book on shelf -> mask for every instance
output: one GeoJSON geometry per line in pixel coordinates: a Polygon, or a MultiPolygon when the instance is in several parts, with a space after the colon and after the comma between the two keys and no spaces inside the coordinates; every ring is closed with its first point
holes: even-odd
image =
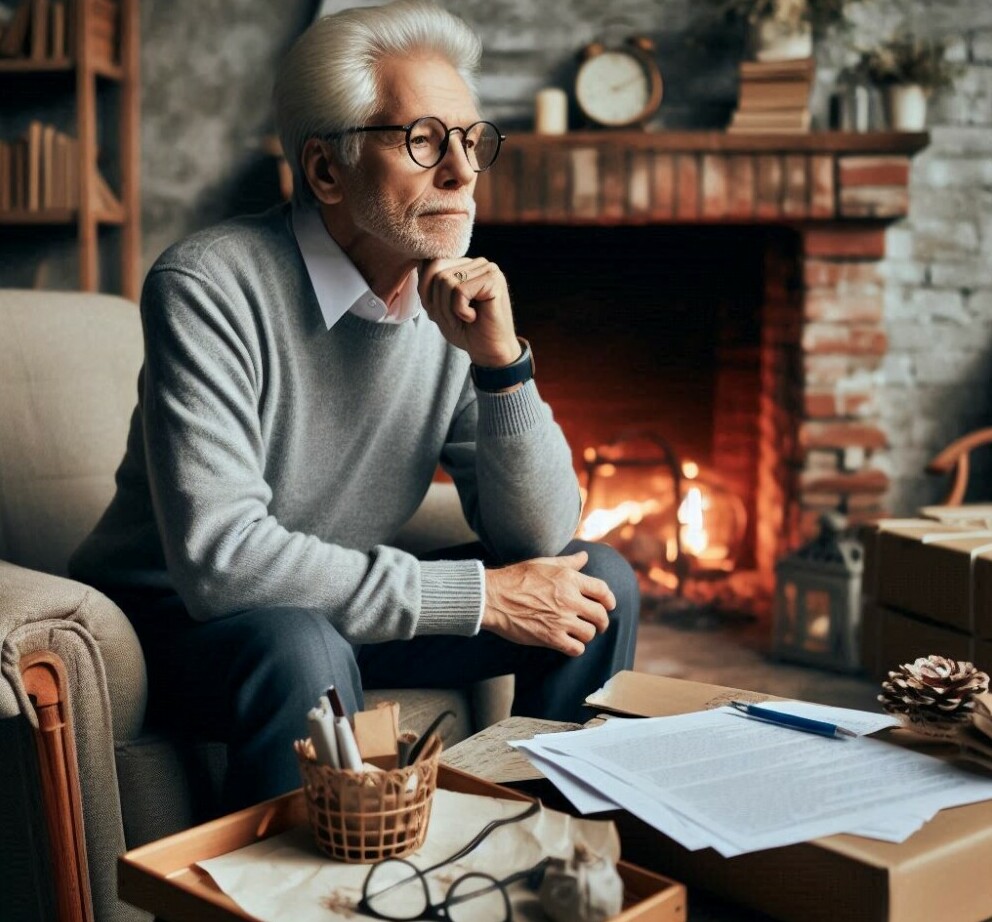
{"type": "Polygon", "coordinates": [[[773,82],[744,82],[740,83],[738,107],[741,110],[768,110],[802,108],[808,106],[811,89],[811,85],[803,81],[773,82]]]}
{"type": "Polygon", "coordinates": [[[43,61],[49,59],[49,21],[50,15],[49,0],[30,0],[31,8],[31,31],[30,54],[31,59],[35,61],[43,61]]]}
{"type": "Polygon", "coordinates": [[[810,132],[811,120],[809,110],[790,113],[786,112],[768,113],[769,117],[761,117],[767,113],[734,113],[734,117],[727,129],[729,133],[794,133],[801,134],[810,132]]]}
{"type": "Polygon", "coordinates": [[[50,6],[50,49],[51,59],[60,60],[67,58],[66,27],[67,23],[66,18],[66,3],[56,0],[50,6]]]}
{"type": "MultiPolygon", "coordinates": [[[[52,126],[33,120],[21,138],[0,142],[0,211],[72,210],[79,207],[79,145],[75,139],[52,126]]],[[[119,212],[121,204],[97,169],[94,173],[93,196],[99,210],[111,213],[119,212]]]]}
{"type": "Polygon", "coordinates": [[[31,21],[31,5],[30,0],[22,0],[7,24],[0,42],[0,56],[7,57],[19,57],[24,55],[26,51],[31,21]]]}
{"type": "MultiPolygon", "coordinates": [[[[10,19],[3,27],[0,36],[0,57],[29,58],[33,61],[62,61],[75,55],[75,0],[21,0],[10,19]]],[[[95,59],[113,62],[119,61],[120,22],[121,11],[120,4],[114,0],[88,0],[88,30],[91,48],[95,59]]]]}
{"type": "Polygon", "coordinates": [[[797,60],[764,62],[758,61],[742,61],[739,66],[740,80],[807,80],[811,82],[815,75],[815,61],[811,57],[797,60]]]}

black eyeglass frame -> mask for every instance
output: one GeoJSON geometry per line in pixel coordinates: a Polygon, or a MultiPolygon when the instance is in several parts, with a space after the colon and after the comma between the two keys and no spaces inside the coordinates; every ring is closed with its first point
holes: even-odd
{"type": "Polygon", "coordinates": [[[496,133],[496,148],[491,161],[486,167],[479,169],[473,167],[473,171],[477,173],[484,172],[491,168],[498,158],[503,143],[507,138],[495,124],[486,120],[478,120],[465,127],[455,126],[449,127],[439,118],[435,116],[422,116],[405,125],[382,125],[353,127],[345,130],[344,134],[350,134],[383,131],[403,131],[405,135],[405,145],[411,159],[417,165],[424,169],[432,169],[442,162],[447,153],[451,134],[456,131],[461,133],[463,137],[463,145],[469,131],[478,125],[489,125],[496,133]],[[414,126],[427,119],[432,119],[440,124],[443,128],[445,133],[439,148],[439,155],[433,164],[426,166],[418,160],[414,154],[411,143],[411,134],[414,126]]]}
{"type": "MultiPolygon", "coordinates": [[[[386,860],[408,866],[413,873],[411,880],[416,877],[424,891],[424,909],[413,916],[394,916],[382,913],[371,905],[367,890],[374,873],[369,873],[363,887],[363,896],[356,908],[360,913],[389,922],[408,922],[425,919],[435,922],[450,922],[451,916],[449,906],[475,899],[487,890],[494,890],[500,893],[504,908],[503,922],[512,922],[512,909],[509,895],[506,888],[517,881],[526,880],[530,889],[536,889],[540,884],[547,866],[555,859],[546,857],[530,868],[515,872],[500,880],[483,872],[471,871],[454,880],[447,888],[444,900],[440,903],[431,903],[426,873],[405,859],[397,858],[386,860]],[[476,878],[488,885],[484,890],[475,890],[459,895],[458,889],[464,882],[476,878]]],[[[387,891],[383,890],[374,895],[373,900],[387,891]]]]}
{"type": "MultiPolygon", "coordinates": [[[[424,889],[427,915],[420,916],[440,922],[447,922],[448,918],[445,907],[449,904],[447,897],[442,904],[431,904],[426,875],[469,854],[497,828],[519,822],[538,813],[541,808],[540,802],[535,801],[519,814],[490,821],[463,847],[443,860],[421,870],[404,858],[387,858],[373,866],[370,870],[363,885],[362,897],[356,908],[360,913],[391,922],[410,922],[408,918],[383,915],[369,904],[368,887],[377,867],[387,863],[396,862],[409,866],[415,873],[424,889]]],[[[532,868],[516,873],[501,881],[480,872],[471,872],[459,878],[448,887],[448,894],[467,878],[476,876],[486,878],[501,890],[509,915],[509,898],[505,890],[506,884],[533,876],[542,875],[550,859],[544,859],[532,868]]],[[[387,888],[373,896],[381,896],[387,888]]]]}

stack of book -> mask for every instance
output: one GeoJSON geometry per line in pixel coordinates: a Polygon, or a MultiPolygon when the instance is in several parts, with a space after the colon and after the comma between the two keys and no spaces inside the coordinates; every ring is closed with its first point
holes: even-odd
{"type": "Polygon", "coordinates": [[[734,133],[804,133],[810,130],[809,100],[816,68],[812,58],[798,60],[770,62],[746,61],[740,64],[739,103],[727,131],[734,133]]]}
{"type": "MultiPolygon", "coordinates": [[[[22,137],[11,141],[0,141],[0,211],[22,211],[73,210],[79,207],[80,195],[78,141],[50,125],[33,120],[22,137]]],[[[100,173],[95,171],[95,192],[97,207],[108,214],[119,210],[119,203],[100,173]]]]}

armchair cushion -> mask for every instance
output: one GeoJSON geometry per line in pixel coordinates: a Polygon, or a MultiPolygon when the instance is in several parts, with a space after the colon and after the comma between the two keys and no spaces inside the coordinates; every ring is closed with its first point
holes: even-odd
{"type": "Polygon", "coordinates": [[[48,572],[65,574],[68,558],[108,505],[113,491],[113,473],[120,462],[135,401],[137,376],[143,353],[139,312],[135,303],[108,295],[5,290],[0,300],[0,419],[4,422],[0,444],[0,558],[48,572]]]}

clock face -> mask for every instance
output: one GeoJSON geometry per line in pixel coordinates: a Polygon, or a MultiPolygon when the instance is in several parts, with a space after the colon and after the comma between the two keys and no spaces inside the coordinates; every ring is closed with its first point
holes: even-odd
{"type": "Polygon", "coordinates": [[[647,67],[637,56],[627,51],[605,51],[582,63],[578,72],[575,85],[576,99],[585,114],[598,123],[609,126],[629,125],[645,115],[652,100],[652,79],[647,67]]]}

